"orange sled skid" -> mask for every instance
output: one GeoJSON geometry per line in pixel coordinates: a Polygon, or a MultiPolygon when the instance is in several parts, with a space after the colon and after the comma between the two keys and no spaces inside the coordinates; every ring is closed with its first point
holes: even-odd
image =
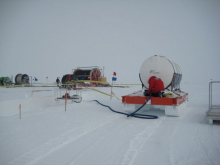
{"type": "MultiPolygon", "coordinates": [[[[188,93],[181,93],[180,96],[170,97],[151,97],[151,98],[145,106],[155,106],[160,107],[160,108],[165,110],[165,114],[171,116],[179,116],[183,113],[182,112],[184,108],[185,110],[188,98],[188,93]]],[[[143,104],[148,100],[148,96],[143,96],[142,92],[140,91],[133,93],[128,95],[122,96],[122,102],[124,105],[124,109],[127,110],[135,110],[143,104]]]]}

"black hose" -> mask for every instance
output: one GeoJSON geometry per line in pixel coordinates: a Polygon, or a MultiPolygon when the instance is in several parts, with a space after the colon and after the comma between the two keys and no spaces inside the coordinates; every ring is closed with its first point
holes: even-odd
{"type": "Polygon", "coordinates": [[[130,117],[132,117],[144,119],[156,119],[159,117],[157,116],[151,115],[141,114],[135,113],[137,112],[142,108],[143,108],[144,105],[146,105],[146,103],[150,100],[151,96],[151,92],[150,95],[148,99],[143,105],[133,112],[129,114],[127,113],[117,111],[112,109],[110,106],[106,105],[105,105],[101,103],[97,100],[92,100],[95,101],[99,104],[103,106],[108,108],[113,112],[125,115],[128,117],[132,116],[130,117]]]}

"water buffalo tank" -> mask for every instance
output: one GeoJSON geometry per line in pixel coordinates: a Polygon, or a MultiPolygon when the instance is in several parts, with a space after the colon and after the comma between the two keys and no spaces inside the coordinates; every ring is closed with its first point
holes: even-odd
{"type": "Polygon", "coordinates": [[[17,74],[15,78],[15,84],[29,84],[29,76],[26,74],[17,74]]]}
{"type": "Polygon", "coordinates": [[[182,73],[180,67],[175,63],[167,59],[166,57],[162,56],[155,55],[145,60],[142,65],[140,69],[140,80],[144,86],[148,89],[149,88],[149,84],[148,81],[151,76],[155,76],[161,79],[164,83],[164,87],[167,88],[171,87],[171,90],[180,88],[180,84],[182,77],[182,73]]]}

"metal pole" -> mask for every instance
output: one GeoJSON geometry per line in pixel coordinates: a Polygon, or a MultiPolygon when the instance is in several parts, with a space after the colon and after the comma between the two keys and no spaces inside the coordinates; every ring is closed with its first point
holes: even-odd
{"type": "Polygon", "coordinates": [[[105,66],[103,66],[103,78],[104,76],[104,72],[105,66]]]}
{"type": "Polygon", "coordinates": [[[212,84],[214,83],[211,83],[211,92],[210,90],[211,94],[211,98],[210,96],[211,100],[210,105],[212,110],[212,84]]]}
{"type": "Polygon", "coordinates": [[[61,88],[57,87],[60,89],[60,98],[61,96],[61,88]]]}
{"type": "Polygon", "coordinates": [[[58,97],[58,88],[54,87],[55,89],[55,95],[57,99],[58,97]]]}
{"type": "Polygon", "coordinates": [[[19,119],[21,119],[21,103],[19,106],[19,119]]]}
{"type": "Polygon", "coordinates": [[[67,98],[67,94],[66,96],[67,92],[67,87],[66,90],[66,94],[64,95],[65,97],[65,112],[66,110],[67,98]]]}
{"type": "Polygon", "coordinates": [[[211,96],[212,98],[211,94],[211,90],[212,82],[210,82],[209,85],[209,109],[210,111],[212,109],[211,104],[212,100],[211,96]]]}
{"type": "Polygon", "coordinates": [[[111,92],[110,96],[110,100],[112,100],[112,93],[113,83],[113,79],[112,81],[111,92]]]}
{"type": "Polygon", "coordinates": [[[66,107],[67,101],[65,98],[65,110],[66,112],[66,107]]]}

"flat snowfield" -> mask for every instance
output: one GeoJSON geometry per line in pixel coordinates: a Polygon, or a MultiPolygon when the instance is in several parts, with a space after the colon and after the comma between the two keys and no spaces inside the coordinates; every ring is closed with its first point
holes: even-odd
{"type": "MultiPolygon", "coordinates": [[[[140,119],[132,117],[128,118],[124,115],[114,113],[108,109],[90,100],[97,100],[119,111],[124,112],[123,105],[121,101],[115,98],[111,100],[108,96],[88,89],[82,91],[82,103],[75,103],[68,100],[65,112],[65,103],[63,100],[55,101],[55,96],[64,94],[65,90],[56,92],[56,88],[50,87],[42,88],[38,87],[0,88],[0,164],[3,165],[105,165],[141,165],[145,164],[150,165],[220,165],[220,125],[217,121],[211,126],[206,118],[206,112],[209,106],[208,102],[209,98],[208,83],[201,84],[191,83],[183,83],[183,90],[189,93],[189,99],[188,104],[181,117],[170,117],[165,115],[164,111],[159,109],[147,110],[142,110],[143,113],[156,115],[160,118],[154,120],[140,119]],[[19,106],[21,103],[21,120],[19,113],[19,106]]],[[[134,87],[124,88],[114,87],[113,90],[117,97],[121,99],[121,96],[140,90],[141,86],[132,86],[134,87]]],[[[213,86],[213,102],[220,105],[220,87],[216,91],[213,86]]],[[[112,89],[99,87],[98,90],[109,94],[112,89]]],[[[75,94],[75,91],[71,91],[70,95],[75,94]]]]}

